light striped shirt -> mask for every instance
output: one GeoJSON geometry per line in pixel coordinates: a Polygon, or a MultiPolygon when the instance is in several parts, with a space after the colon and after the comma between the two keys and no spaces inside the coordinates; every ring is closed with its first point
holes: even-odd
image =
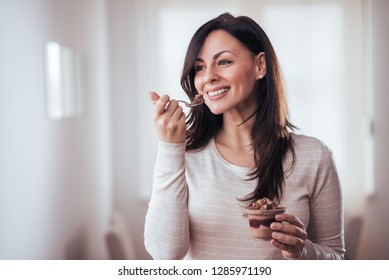
{"type": "MultiPolygon", "coordinates": [[[[256,185],[254,180],[247,180],[250,169],[237,166],[226,161],[217,150],[213,138],[203,150],[185,152],[185,144],[171,144],[159,142],[153,181],[153,190],[146,217],[144,237],[146,249],[154,259],[284,259],[281,251],[271,245],[270,241],[253,239],[250,234],[248,220],[243,214],[242,204],[238,199],[252,192],[256,185]]],[[[300,259],[344,259],[343,209],[341,188],[331,152],[326,145],[314,138],[301,135],[291,134],[295,144],[296,159],[294,167],[286,179],[281,205],[286,207],[286,213],[296,215],[305,225],[309,236],[300,259]]],[[[293,158],[288,154],[285,161],[286,169],[293,158]]]]}

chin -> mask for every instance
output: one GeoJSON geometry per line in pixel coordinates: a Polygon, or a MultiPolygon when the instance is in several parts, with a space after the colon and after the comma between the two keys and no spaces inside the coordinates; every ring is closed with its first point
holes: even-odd
{"type": "Polygon", "coordinates": [[[219,107],[221,106],[208,106],[209,110],[215,115],[219,115],[224,113],[225,111],[226,110],[222,110],[224,109],[219,107]]]}

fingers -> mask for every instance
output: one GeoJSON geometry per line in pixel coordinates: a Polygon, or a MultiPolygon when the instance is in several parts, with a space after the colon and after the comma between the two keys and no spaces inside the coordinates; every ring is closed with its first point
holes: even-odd
{"type": "Polygon", "coordinates": [[[301,249],[299,249],[304,247],[300,246],[296,246],[295,244],[288,244],[284,243],[281,241],[276,239],[272,239],[271,241],[272,245],[283,251],[285,251],[291,254],[297,255],[297,256],[289,256],[292,257],[297,257],[301,249]]]}
{"type": "Polygon", "coordinates": [[[304,244],[303,244],[300,246],[295,246],[283,243],[278,241],[279,240],[272,239],[271,242],[272,245],[277,248],[281,250],[283,255],[287,258],[293,259],[299,258],[300,256],[303,252],[304,248],[304,244]]]}
{"type": "Polygon", "coordinates": [[[155,104],[154,121],[159,139],[165,142],[172,143],[182,143],[185,141],[186,129],[185,115],[182,108],[176,100],[171,100],[168,95],[164,95],[160,96],[154,92],[150,92],[150,98],[155,104]]]}
{"type": "Polygon", "coordinates": [[[170,118],[174,121],[178,121],[182,116],[183,112],[183,108],[180,106],[176,100],[170,100],[169,96],[163,94],[155,104],[155,111],[154,118],[156,119],[161,117],[162,116],[169,118],[170,118]]]}
{"type": "Polygon", "coordinates": [[[178,102],[175,100],[170,100],[170,97],[168,95],[164,95],[160,96],[156,93],[154,92],[150,92],[150,98],[155,105],[155,116],[157,117],[163,114],[165,114],[171,117],[175,114],[177,109],[181,112],[179,114],[183,111],[181,106],[179,106],[178,102]]]}
{"type": "Polygon", "coordinates": [[[298,258],[302,253],[304,249],[305,245],[305,240],[303,240],[299,238],[289,238],[282,234],[280,233],[274,232],[273,231],[272,236],[271,244],[275,247],[281,250],[283,255],[288,258],[298,258]]]}
{"type": "Polygon", "coordinates": [[[272,234],[272,238],[286,245],[299,246],[306,240],[305,235],[305,234],[300,231],[299,232],[297,235],[292,234],[288,233],[285,231],[281,232],[275,231],[272,234]]]}
{"type": "MultiPolygon", "coordinates": [[[[299,238],[303,240],[307,239],[307,235],[304,224],[296,217],[294,215],[282,214],[276,216],[276,220],[280,222],[271,223],[271,229],[280,233],[282,233],[287,236],[290,236],[299,238]]],[[[287,244],[289,239],[288,239],[284,236],[283,237],[287,244]]]]}
{"type": "Polygon", "coordinates": [[[171,117],[172,120],[178,122],[183,118],[185,118],[185,114],[183,112],[183,108],[180,106],[179,106],[177,101],[173,100],[172,100],[169,105],[170,108],[167,109],[171,109],[172,112],[171,117]]]}
{"type": "Polygon", "coordinates": [[[155,117],[157,117],[165,113],[166,110],[168,106],[170,99],[170,97],[166,95],[162,95],[156,102],[155,100],[155,117]]]}
{"type": "Polygon", "coordinates": [[[155,92],[153,91],[149,93],[151,101],[155,102],[159,100],[158,99],[161,97],[155,92]]]}
{"type": "Polygon", "coordinates": [[[275,217],[277,221],[282,222],[286,222],[294,225],[301,228],[305,227],[304,225],[295,215],[287,214],[283,213],[285,214],[279,214],[275,217]]]}
{"type": "Polygon", "coordinates": [[[295,258],[300,255],[305,245],[305,241],[307,238],[307,234],[305,228],[305,226],[296,216],[288,214],[281,214],[276,216],[277,222],[273,222],[270,227],[273,230],[272,237],[273,238],[271,242],[273,246],[282,250],[284,255],[291,258],[295,258]]]}

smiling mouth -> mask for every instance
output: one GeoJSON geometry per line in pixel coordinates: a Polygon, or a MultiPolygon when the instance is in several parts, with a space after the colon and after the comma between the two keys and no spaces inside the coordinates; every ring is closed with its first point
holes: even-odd
{"type": "Polygon", "coordinates": [[[214,91],[207,92],[209,93],[207,94],[211,97],[219,95],[224,93],[228,91],[230,89],[228,88],[224,88],[214,91]]]}

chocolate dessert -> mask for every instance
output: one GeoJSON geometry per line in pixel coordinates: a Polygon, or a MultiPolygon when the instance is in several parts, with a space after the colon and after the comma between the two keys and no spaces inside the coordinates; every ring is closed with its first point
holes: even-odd
{"type": "Polygon", "coordinates": [[[262,198],[255,202],[251,205],[245,208],[244,213],[249,219],[249,224],[252,237],[258,239],[260,238],[265,239],[271,239],[271,235],[272,231],[270,228],[270,224],[275,221],[275,215],[280,214],[285,212],[285,207],[279,207],[277,203],[267,198],[262,198]]]}

